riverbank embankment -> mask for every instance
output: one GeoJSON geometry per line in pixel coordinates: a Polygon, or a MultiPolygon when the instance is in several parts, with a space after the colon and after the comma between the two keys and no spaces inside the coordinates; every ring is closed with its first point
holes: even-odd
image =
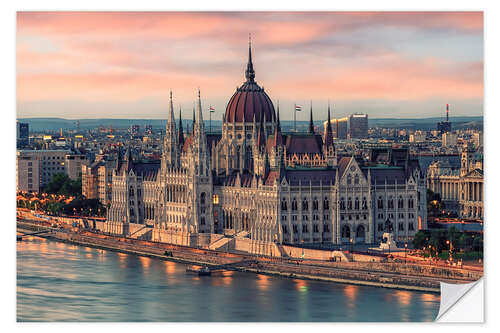
{"type": "Polygon", "coordinates": [[[50,230],[51,232],[39,236],[46,238],[86,246],[150,257],[190,264],[211,266],[232,263],[236,263],[232,269],[243,271],[294,278],[326,281],[400,289],[434,292],[440,292],[440,281],[451,283],[465,283],[477,280],[483,272],[471,272],[457,269],[436,267],[417,267],[413,265],[378,263],[339,263],[325,261],[276,258],[195,248],[163,243],[159,243],[84,231],[77,231],[53,229],[40,223],[24,221],[18,221],[18,231],[27,231],[50,230]],[[250,264],[237,265],[237,263],[250,260],[257,261],[250,264]]]}

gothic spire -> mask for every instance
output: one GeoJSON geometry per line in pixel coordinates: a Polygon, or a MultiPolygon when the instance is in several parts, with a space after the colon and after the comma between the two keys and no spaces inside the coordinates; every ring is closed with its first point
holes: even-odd
{"type": "Polygon", "coordinates": [[[198,104],[197,108],[198,118],[198,129],[199,129],[204,126],[202,114],[201,98],[200,94],[200,90],[198,87],[198,104]]]}
{"type": "Polygon", "coordinates": [[[255,74],[253,67],[251,49],[251,34],[249,34],[249,54],[247,68],[245,74],[248,83],[249,82],[254,82],[255,74]]]}
{"type": "Polygon", "coordinates": [[[310,112],[310,116],[309,129],[309,133],[313,134],[314,132],[313,114],[312,111],[312,102],[311,100],[310,112]]]}
{"type": "Polygon", "coordinates": [[[333,135],[331,125],[330,106],[330,104],[328,104],[328,117],[326,133],[325,138],[325,145],[328,146],[333,144],[333,135]]]}
{"type": "Polygon", "coordinates": [[[178,143],[181,148],[181,150],[184,144],[184,137],[182,121],[182,111],[180,107],[179,109],[179,126],[178,139],[178,143]]]}
{"type": "Polygon", "coordinates": [[[193,113],[192,120],[193,118],[192,123],[192,131],[194,134],[194,129],[196,120],[195,111],[195,106],[193,102],[193,113]]]}
{"type": "Polygon", "coordinates": [[[174,113],[173,103],[172,94],[172,90],[170,90],[170,100],[169,119],[169,123],[173,123],[175,118],[174,113]]]}
{"type": "Polygon", "coordinates": [[[281,145],[283,144],[283,140],[281,130],[280,124],[279,109],[279,103],[278,106],[278,119],[275,134],[274,141],[274,145],[277,146],[281,145]]]}

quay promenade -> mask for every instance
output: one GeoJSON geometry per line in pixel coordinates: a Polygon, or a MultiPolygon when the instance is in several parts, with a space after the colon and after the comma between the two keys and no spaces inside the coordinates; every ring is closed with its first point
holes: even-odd
{"type": "MultiPolygon", "coordinates": [[[[271,275],[279,275],[287,277],[327,281],[401,289],[436,292],[440,291],[439,282],[456,283],[465,283],[477,280],[482,276],[482,271],[417,264],[357,262],[335,262],[319,260],[280,258],[185,247],[181,246],[107,235],[85,231],[75,231],[68,229],[53,229],[51,233],[41,235],[41,237],[50,238],[60,241],[139,255],[160,258],[166,260],[199,265],[217,265],[240,262],[246,260],[257,260],[251,265],[234,265],[231,269],[271,275]]],[[[17,225],[19,230],[31,231],[51,229],[47,222],[18,220],[17,225]]]]}

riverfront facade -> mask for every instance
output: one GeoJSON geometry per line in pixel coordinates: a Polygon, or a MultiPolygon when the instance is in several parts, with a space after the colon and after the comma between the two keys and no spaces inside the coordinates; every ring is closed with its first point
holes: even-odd
{"type": "Polygon", "coordinates": [[[369,162],[350,156],[337,155],[330,118],[330,107],[324,136],[315,132],[312,119],[307,133],[282,133],[280,124],[279,105],[276,111],[270,98],[255,80],[250,46],[249,57],[245,74],[246,80],[230,99],[223,118],[222,135],[207,133],[203,121],[201,96],[199,91],[194,124],[189,135],[185,136],[182,122],[177,126],[174,113],[172,92],[170,95],[170,108],[160,163],[135,163],[129,148],[123,157],[119,154],[112,177],[112,198],[107,218],[107,230],[119,234],[131,234],[131,225],[152,226],[152,240],[190,245],[196,237],[208,237],[208,242],[223,245],[226,239],[219,234],[248,241],[250,252],[260,252],[269,244],[314,244],[375,243],[381,240],[384,231],[391,230],[398,241],[409,241],[419,229],[426,229],[426,183],[417,161],[411,158],[407,149],[390,149],[374,154],[369,162]]]}

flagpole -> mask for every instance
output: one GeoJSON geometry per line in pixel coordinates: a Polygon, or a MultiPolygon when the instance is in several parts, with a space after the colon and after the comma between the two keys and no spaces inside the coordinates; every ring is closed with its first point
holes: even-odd
{"type": "Polygon", "coordinates": [[[212,132],[211,127],[211,118],[212,108],[210,105],[209,110],[209,130],[210,134],[212,132]]]}
{"type": "Polygon", "coordinates": [[[294,130],[296,133],[296,113],[297,109],[296,104],[294,104],[294,130]]]}

